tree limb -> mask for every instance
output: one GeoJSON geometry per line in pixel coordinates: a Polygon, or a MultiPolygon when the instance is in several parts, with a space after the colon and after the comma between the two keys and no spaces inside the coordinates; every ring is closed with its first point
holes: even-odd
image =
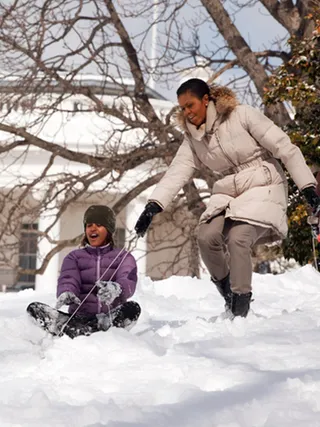
{"type": "MultiPolygon", "coordinates": [[[[263,98],[266,85],[268,81],[268,76],[264,68],[260,63],[239,31],[232,21],[228,13],[223,6],[221,0],[201,0],[201,2],[215,23],[219,31],[226,41],[243,68],[252,80],[261,98],[263,98]]],[[[272,106],[266,109],[266,112],[277,124],[282,125],[291,121],[288,113],[282,104],[278,104],[277,106],[272,106]]]]}

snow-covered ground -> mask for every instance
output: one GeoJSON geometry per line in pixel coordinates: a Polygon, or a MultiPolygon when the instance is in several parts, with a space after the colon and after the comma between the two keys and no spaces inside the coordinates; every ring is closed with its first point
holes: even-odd
{"type": "Polygon", "coordinates": [[[115,329],[72,340],[67,337],[51,338],[33,324],[24,311],[28,303],[36,300],[54,304],[54,295],[42,294],[31,291],[0,295],[0,427],[7,427],[214,427],[320,427],[320,275],[310,265],[281,275],[255,275],[253,312],[245,319],[225,320],[220,316],[223,306],[221,298],[214,290],[209,280],[175,277],[157,282],[146,279],[140,283],[135,298],[141,305],[143,310],[139,323],[130,331],[115,329]]]}

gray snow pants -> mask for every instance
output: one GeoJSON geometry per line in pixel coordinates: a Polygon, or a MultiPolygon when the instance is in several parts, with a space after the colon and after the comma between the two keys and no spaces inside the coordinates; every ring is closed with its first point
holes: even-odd
{"type": "Polygon", "coordinates": [[[199,225],[198,240],[201,256],[211,276],[215,280],[220,280],[226,277],[230,270],[230,276],[231,290],[236,293],[247,293],[251,291],[252,269],[251,250],[256,241],[267,232],[268,228],[253,225],[240,221],[234,221],[228,218],[224,219],[224,213],[214,217],[210,222],[199,225]]]}

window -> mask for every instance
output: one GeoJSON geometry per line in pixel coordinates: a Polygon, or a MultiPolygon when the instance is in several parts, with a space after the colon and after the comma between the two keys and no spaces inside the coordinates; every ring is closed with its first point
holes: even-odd
{"type": "Polygon", "coordinates": [[[82,110],[81,109],[82,106],[80,102],[74,102],[73,105],[73,110],[74,112],[78,112],[82,110]]]}
{"type": "Polygon", "coordinates": [[[82,102],[78,101],[74,101],[73,104],[73,113],[84,111],[87,111],[87,108],[82,102]]]}
{"type": "MultiPolygon", "coordinates": [[[[19,267],[26,269],[36,269],[37,245],[38,236],[33,231],[38,229],[38,224],[22,224],[21,230],[19,250],[19,267]]],[[[17,285],[20,289],[29,288],[35,288],[35,275],[23,274],[19,277],[17,285]]]]}

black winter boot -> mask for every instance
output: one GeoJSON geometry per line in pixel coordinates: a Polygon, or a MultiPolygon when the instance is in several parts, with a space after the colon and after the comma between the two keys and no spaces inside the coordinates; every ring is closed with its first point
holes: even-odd
{"type": "Polygon", "coordinates": [[[110,313],[104,314],[105,313],[97,314],[96,316],[98,320],[98,326],[99,330],[106,331],[112,326],[129,330],[134,326],[138,319],[141,313],[141,309],[139,304],[133,301],[128,301],[110,311],[110,313]]]}
{"type": "Polygon", "coordinates": [[[243,294],[239,294],[231,292],[231,299],[232,297],[231,306],[231,310],[234,316],[237,316],[246,317],[249,311],[252,294],[252,292],[247,293],[243,294]]]}
{"type": "Polygon", "coordinates": [[[141,307],[137,302],[133,301],[127,301],[115,310],[113,322],[113,326],[120,328],[130,329],[135,324],[139,317],[141,313],[141,307]]]}
{"type": "Polygon", "coordinates": [[[225,300],[225,305],[226,309],[231,309],[232,295],[230,284],[230,272],[224,279],[218,280],[211,278],[211,281],[216,285],[217,289],[221,295],[225,300]]]}

